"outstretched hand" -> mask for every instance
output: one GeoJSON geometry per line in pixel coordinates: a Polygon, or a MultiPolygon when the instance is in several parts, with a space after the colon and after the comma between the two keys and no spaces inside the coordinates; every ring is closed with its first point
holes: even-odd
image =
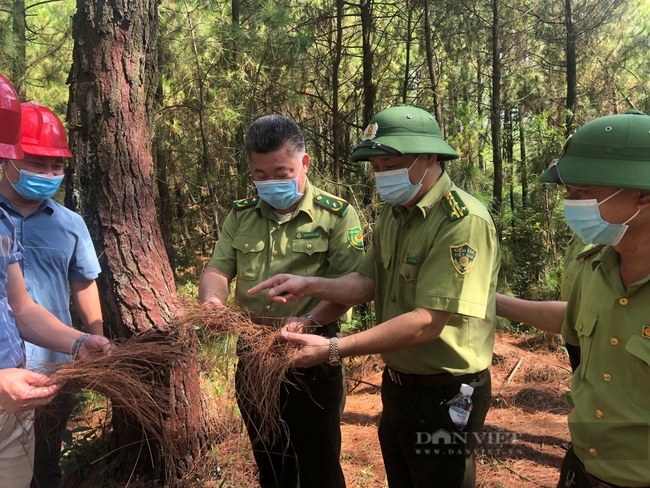
{"type": "Polygon", "coordinates": [[[48,383],[48,377],[44,375],[20,368],[9,368],[0,370],[0,406],[6,411],[10,413],[16,413],[21,411],[34,409],[35,407],[49,403],[56,395],[61,385],[40,386],[48,383]]]}
{"type": "Polygon", "coordinates": [[[308,282],[307,277],[287,274],[278,274],[269,279],[262,282],[248,290],[248,295],[253,295],[262,291],[268,289],[267,295],[273,302],[277,303],[284,304],[300,300],[305,297],[305,292],[308,282]]]}
{"type": "Polygon", "coordinates": [[[283,329],[282,334],[285,339],[289,341],[300,345],[301,347],[298,352],[294,355],[291,366],[299,368],[305,368],[317,365],[327,361],[329,354],[329,339],[318,335],[293,333],[283,329]]]}

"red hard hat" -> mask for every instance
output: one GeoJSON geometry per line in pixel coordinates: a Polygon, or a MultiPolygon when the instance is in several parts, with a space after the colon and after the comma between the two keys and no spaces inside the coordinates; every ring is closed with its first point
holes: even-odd
{"type": "Polygon", "coordinates": [[[72,154],[69,149],[67,142],[65,130],[59,118],[49,109],[41,105],[30,103],[22,103],[22,122],[20,128],[20,142],[25,153],[38,156],[72,158],[72,154]]]}
{"type": "Polygon", "coordinates": [[[19,132],[21,121],[21,110],[19,98],[14,88],[7,78],[0,74],[0,158],[15,159],[23,159],[24,155],[20,145],[19,132]]]}

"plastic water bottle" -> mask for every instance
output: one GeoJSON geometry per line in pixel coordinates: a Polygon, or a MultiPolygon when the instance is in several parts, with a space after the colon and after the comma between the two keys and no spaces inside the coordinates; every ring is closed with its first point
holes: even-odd
{"type": "Polygon", "coordinates": [[[453,423],[455,424],[458,429],[462,431],[467,425],[472,408],[472,402],[471,398],[474,388],[466,384],[461,384],[460,391],[451,401],[449,409],[449,414],[453,423]]]}

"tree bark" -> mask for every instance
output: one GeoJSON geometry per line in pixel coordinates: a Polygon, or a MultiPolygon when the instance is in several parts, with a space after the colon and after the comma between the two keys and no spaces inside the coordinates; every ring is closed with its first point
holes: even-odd
{"type": "Polygon", "coordinates": [[[363,74],[363,98],[364,102],[363,111],[363,128],[367,126],[374,115],[374,106],[377,86],[373,84],[373,47],[371,43],[372,19],[372,0],[361,0],[360,7],[360,13],[362,28],[362,44],[363,60],[362,64],[363,74]]]}
{"type": "Polygon", "coordinates": [[[577,98],[577,77],[576,54],[576,37],[573,24],[572,13],[572,5],[571,0],[565,0],[565,20],[566,30],[567,76],[566,118],[565,136],[567,137],[573,133],[574,127],[575,113],[577,98]]]}
{"type": "Polygon", "coordinates": [[[409,0],[406,0],[407,18],[407,27],[406,31],[407,39],[406,37],[405,56],[406,56],[405,65],[403,88],[402,99],[402,103],[406,104],[408,97],[408,90],[410,79],[410,59],[412,39],[412,9],[409,0]]]}
{"type": "MultiPolygon", "coordinates": [[[[434,65],[434,57],[431,36],[431,16],[430,12],[431,4],[430,0],[425,0],[425,28],[426,52],[427,63],[433,98],[434,112],[435,117],[441,128],[441,132],[443,129],[443,125],[441,121],[441,112],[438,88],[438,79],[435,66],[434,65]]],[[[446,133],[442,132],[443,139],[446,133]]]]}
{"type": "Polygon", "coordinates": [[[343,18],[344,0],[336,0],[336,27],[332,76],[332,127],[333,161],[333,178],[336,184],[335,192],[339,197],[341,193],[340,185],[341,177],[341,119],[339,103],[339,89],[340,85],[339,74],[339,69],[343,54],[343,18]]]}
{"type": "MultiPolygon", "coordinates": [[[[98,279],[103,315],[112,336],[123,337],[152,328],[164,331],[169,330],[171,319],[179,311],[173,276],[156,215],[152,155],[153,113],[158,82],[157,59],[158,12],[156,0],[78,0],[73,23],[74,46],[68,112],[71,147],[74,157],[69,169],[66,204],[84,216],[101,259],[102,271],[98,279]]],[[[171,388],[174,416],[161,419],[169,442],[162,446],[150,445],[142,447],[143,438],[136,425],[122,421],[120,415],[113,415],[114,441],[124,449],[118,449],[123,457],[130,442],[137,453],[129,461],[139,460],[136,472],[141,479],[175,480],[200,456],[207,443],[207,430],[205,408],[199,385],[198,360],[191,364],[178,364],[175,370],[162,373],[166,382],[156,388],[171,388]]]]}
{"type": "Polygon", "coordinates": [[[503,200],[503,174],[501,150],[501,100],[500,95],[501,83],[501,67],[499,42],[500,30],[499,20],[500,16],[500,0],[493,0],[492,47],[492,89],[491,112],[491,130],[493,153],[494,176],[493,179],[493,203],[492,207],[495,214],[499,214],[501,212],[503,200]]]}
{"type": "Polygon", "coordinates": [[[12,0],[12,10],[11,14],[12,20],[12,29],[16,43],[15,54],[12,64],[12,83],[19,97],[22,102],[26,101],[26,71],[27,67],[26,60],[26,17],[25,0],[12,0]]]}
{"type": "Polygon", "coordinates": [[[519,132],[520,154],[520,175],[522,194],[522,209],[526,209],[528,199],[527,162],[526,145],[523,110],[524,109],[520,105],[518,113],[519,132]]]}

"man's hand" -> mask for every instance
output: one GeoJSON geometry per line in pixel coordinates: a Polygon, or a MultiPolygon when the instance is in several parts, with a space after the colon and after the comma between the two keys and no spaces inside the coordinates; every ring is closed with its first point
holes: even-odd
{"type": "Polygon", "coordinates": [[[247,295],[253,295],[262,291],[268,288],[267,296],[273,301],[277,303],[284,304],[300,300],[304,298],[308,283],[308,278],[303,276],[299,276],[287,274],[279,274],[258,284],[247,291],[247,295]]]}
{"type": "Polygon", "coordinates": [[[302,346],[298,352],[294,356],[291,365],[292,367],[305,368],[317,365],[327,361],[329,354],[329,348],[330,340],[324,337],[310,334],[297,334],[283,330],[282,334],[285,339],[291,342],[298,344],[302,346]]]}
{"type": "Polygon", "coordinates": [[[212,296],[206,300],[202,303],[202,305],[210,307],[217,309],[225,309],[227,308],[225,304],[218,298],[216,296],[212,296]]]}
{"type": "Polygon", "coordinates": [[[288,317],[285,321],[283,326],[281,330],[293,333],[300,334],[312,333],[315,327],[316,326],[311,325],[311,321],[305,317],[288,317]]]}
{"type": "Polygon", "coordinates": [[[97,357],[110,354],[116,347],[105,337],[100,335],[88,335],[83,341],[77,352],[78,358],[97,357]]]}
{"type": "Polygon", "coordinates": [[[25,369],[16,368],[0,369],[0,407],[10,413],[15,413],[26,410],[30,410],[38,406],[49,403],[57,393],[62,385],[40,386],[48,382],[48,377],[44,375],[25,369]]]}

